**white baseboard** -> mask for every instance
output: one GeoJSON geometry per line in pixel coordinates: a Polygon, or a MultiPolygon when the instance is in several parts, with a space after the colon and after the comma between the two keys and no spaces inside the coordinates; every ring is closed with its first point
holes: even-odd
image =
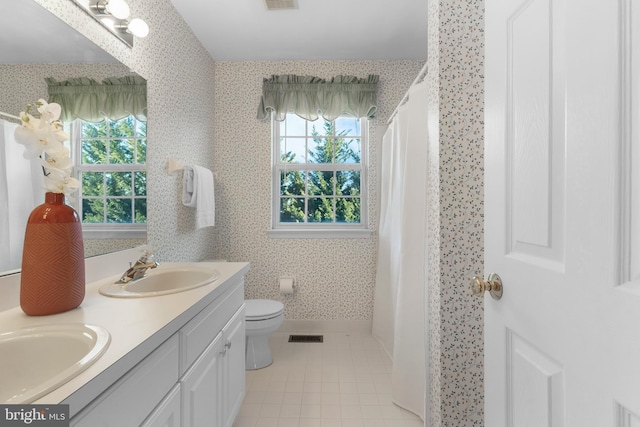
{"type": "Polygon", "coordinates": [[[289,333],[295,332],[296,333],[365,333],[370,334],[372,330],[372,320],[359,321],[355,320],[291,320],[285,319],[282,326],[278,330],[278,332],[289,333]]]}

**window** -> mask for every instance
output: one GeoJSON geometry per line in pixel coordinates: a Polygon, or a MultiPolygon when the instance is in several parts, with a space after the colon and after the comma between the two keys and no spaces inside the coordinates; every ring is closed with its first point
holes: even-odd
{"type": "Polygon", "coordinates": [[[365,119],[342,116],[333,121],[327,121],[321,118],[311,123],[293,114],[288,114],[283,122],[273,121],[274,156],[273,179],[273,231],[269,234],[275,237],[365,237],[371,234],[367,229],[366,178],[367,124],[365,119]]]}
{"type": "Polygon", "coordinates": [[[146,124],[130,116],[117,121],[106,120],[97,124],[77,119],[73,122],[71,132],[76,174],[81,184],[74,206],[80,214],[83,225],[83,234],[89,238],[137,238],[146,236],[147,203],[146,198],[146,124]]]}

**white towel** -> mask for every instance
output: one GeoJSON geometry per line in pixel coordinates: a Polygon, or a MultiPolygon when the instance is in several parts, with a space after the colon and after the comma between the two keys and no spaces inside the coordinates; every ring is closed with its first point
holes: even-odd
{"type": "Polygon", "coordinates": [[[189,166],[185,165],[183,172],[183,194],[182,199],[185,206],[196,208],[196,227],[201,228],[215,225],[214,184],[213,175],[210,170],[200,166],[194,165],[189,166]]]}

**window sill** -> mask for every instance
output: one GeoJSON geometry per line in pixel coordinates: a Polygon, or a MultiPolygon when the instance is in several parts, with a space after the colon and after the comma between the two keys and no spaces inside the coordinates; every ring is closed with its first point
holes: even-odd
{"type": "Polygon", "coordinates": [[[133,225],[129,224],[83,224],[83,239],[93,240],[108,239],[146,239],[147,235],[147,229],[146,224],[137,224],[133,225]]]}
{"type": "Polygon", "coordinates": [[[300,238],[369,238],[373,236],[374,232],[373,230],[365,229],[325,229],[311,230],[307,229],[303,230],[281,229],[273,229],[268,232],[268,236],[272,238],[293,239],[300,238]]]}

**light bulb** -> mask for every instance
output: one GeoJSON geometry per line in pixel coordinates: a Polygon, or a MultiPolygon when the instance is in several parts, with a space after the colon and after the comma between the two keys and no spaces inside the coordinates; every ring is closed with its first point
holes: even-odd
{"type": "Polygon", "coordinates": [[[130,9],[127,3],[123,0],[109,0],[105,6],[105,10],[110,14],[116,18],[121,19],[126,19],[130,13],[130,9]]]}
{"type": "Polygon", "coordinates": [[[128,25],[128,29],[131,33],[137,37],[143,38],[147,36],[149,32],[149,27],[144,20],[137,18],[133,18],[128,25]]]}

